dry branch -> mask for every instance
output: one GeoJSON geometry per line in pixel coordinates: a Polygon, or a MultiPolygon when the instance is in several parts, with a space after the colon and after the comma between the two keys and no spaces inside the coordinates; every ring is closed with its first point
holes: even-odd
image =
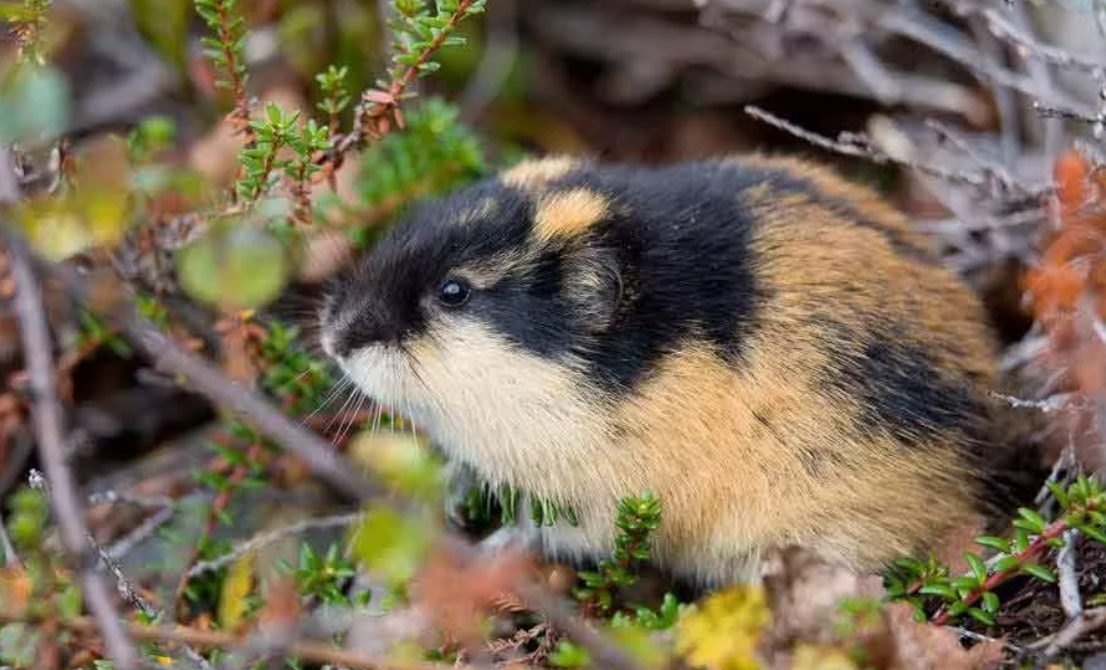
{"type": "Polygon", "coordinates": [[[84,595],[107,646],[108,651],[118,670],[133,670],[138,667],[139,654],[125,632],[106,582],[100,572],[86,542],[88,535],[74,478],[66,459],[62,409],[55,389],[53,361],[50,348],[51,338],[44,314],[37,279],[31,265],[26,247],[15,236],[8,236],[7,248],[16,284],[16,309],[20,319],[22,344],[31,381],[33,396],[33,416],[40,458],[51,486],[50,500],[55,511],[64,547],[77,564],[84,595]]]}

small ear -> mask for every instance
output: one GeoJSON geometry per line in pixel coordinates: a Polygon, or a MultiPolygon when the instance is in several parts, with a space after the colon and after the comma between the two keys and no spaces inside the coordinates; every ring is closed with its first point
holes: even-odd
{"type": "Polygon", "coordinates": [[[575,308],[577,321],[585,331],[596,333],[607,331],[615,320],[624,296],[624,283],[618,256],[614,249],[603,245],[587,244],[567,251],[565,259],[562,293],[565,300],[575,308]]]}

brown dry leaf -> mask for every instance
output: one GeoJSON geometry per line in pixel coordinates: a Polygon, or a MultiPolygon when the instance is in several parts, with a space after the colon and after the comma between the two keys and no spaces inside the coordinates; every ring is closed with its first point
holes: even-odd
{"type": "Polygon", "coordinates": [[[963,647],[956,632],[947,628],[914,621],[912,608],[903,602],[887,606],[887,618],[893,638],[896,643],[897,658],[889,670],[996,670],[1003,661],[1003,644],[1000,640],[980,643],[969,649],[963,647]]]}
{"type": "Polygon", "coordinates": [[[796,641],[828,643],[835,639],[832,627],[837,615],[840,600],[844,598],[879,598],[883,591],[880,577],[858,575],[841,566],[828,562],[805,550],[792,547],[780,551],[768,557],[764,578],[764,586],[773,617],[772,629],[765,637],[768,644],[787,644],[796,641]]]}
{"type": "Polygon", "coordinates": [[[800,659],[797,654],[804,649],[804,667],[813,667],[812,649],[840,650],[850,648],[862,650],[866,667],[875,670],[990,670],[997,668],[1003,657],[1001,642],[983,643],[966,650],[960,643],[958,633],[947,628],[914,621],[912,607],[903,603],[890,604],[847,617],[840,607],[843,599],[866,600],[873,603],[883,597],[881,577],[859,575],[802,549],[789,548],[769,556],[765,576],[765,588],[772,614],[772,622],[761,637],[760,652],[772,668],[792,668],[800,659]],[[852,624],[843,629],[839,624],[846,621],[852,624]]]}
{"type": "Polygon", "coordinates": [[[1,608],[6,617],[19,618],[24,615],[33,591],[33,582],[25,570],[20,567],[12,566],[0,567],[0,600],[2,604],[1,608]]]}
{"type": "Polygon", "coordinates": [[[236,324],[222,332],[223,338],[222,367],[226,375],[234,381],[250,384],[255,380],[260,371],[252,354],[252,344],[249,330],[242,324],[236,324]]]}
{"type": "Polygon", "coordinates": [[[478,618],[481,613],[501,603],[504,595],[511,592],[520,579],[537,571],[530,555],[516,551],[504,551],[488,558],[479,559],[468,564],[454,553],[443,547],[433,553],[422,569],[413,586],[414,602],[425,607],[436,627],[452,638],[472,643],[477,641],[479,634],[478,618]]]}
{"type": "Polygon", "coordinates": [[[265,592],[265,602],[257,617],[259,627],[281,630],[290,630],[295,626],[302,609],[301,601],[296,585],[295,580],[288,576],[279,576],[268,583],[265,592]]]}

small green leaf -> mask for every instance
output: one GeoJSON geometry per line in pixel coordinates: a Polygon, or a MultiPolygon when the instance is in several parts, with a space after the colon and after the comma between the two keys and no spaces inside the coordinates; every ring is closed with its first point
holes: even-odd
{"type": "Polygon", "coordinates": [[[956,590],[950,586],[939,584],[929,584],[921,587],[918,592],[925,595],[932,595],[941,596],[951,600],[955,600],[959,598],[959,596],[956,590]]]}
{"type": "Polygon", "coordinates": [[[1039,533],[1045,529],[1047,523],[1043,517],[1034,510],[1022,507],[1024,508],[1019,508],[1018,512],[1032,527],[1028,530],[1034,530],[1039,533]]]}
{"type": "Polygon", "coordinates": [[[1086,525],[1080,529],[1082,533],[1094,540],[1102,544],[1106,545],[1106,533],[1090,525],[1086,525]]]}
{"type": "Polygon", "coordinates": [[[975,538],[975,542],[983,546],[991,548],[1004,553],[1009,553],[1010,549],[1010,541],[1004,538],[992,536],[983,536],[975,538]]]}
{"type": "Polygon", "coordinates": [[[981,585],[987,580],[987,570],[985,564],[977,555],[967,552],[964,557],[979,585],[981,585]]]}
{"type": "Polygon", "coordinates": [[[69,122],[70,108],[70,91],[68,83],[64,76],[53,67],[24,67],[11,74],[0,94],[0,141],[7,144],[53,138],[64,132],[69,122]]]}
{"type": "Polygon", "coordinates": [[[982,601],[983,609],[991,613],[996,613],[999,609],[1001,604],[997,595],[993,592],[987,591],[982,594],[982,601]]]}
{"type": "Polygon", "coordinates": [[[979,608],[968,608],[968,614],[973,618],[986,625],[995,625],[995,618],[989,613],[979,608]]]}
{"type": "Polygon", "coordinates": [[[371,570],[380,574],[394,584],[402,584],[410,580],[430,545],[431,532],[425,521],[411,517],[405,518],[384,506],[369,511],[360,525],[356,528],[353,543],[357,557],[371,570]]]}
{"type": "Polygon", "coordinates": [[[266,231],[243,225],[233,225],[230,229],[211,233],[181,250],[178,258],[182,285],[193,296],[208,303],[243,308],[257,308],[267,304],[279,294],[290,272],[290,264],[283,246],[266,231]]]}
{"type": "Polygon", "coordinates": [[[1022,564],[1022,570],[1046,582],[1053,583],[1057,581],[1057,579],[1050,569],[1039,564],[1031,563],[1022,564]]]}

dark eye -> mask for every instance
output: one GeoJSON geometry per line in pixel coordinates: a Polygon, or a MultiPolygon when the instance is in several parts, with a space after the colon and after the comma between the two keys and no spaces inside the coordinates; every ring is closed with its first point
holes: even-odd
{"type": "Polygon", "coordinates": [[[468,299],[471,289],[462,279],[451,278],[444,281],[440,286],[438,299],[445,305],[451,307],[456,307],[461,305],[468,299]]]}

